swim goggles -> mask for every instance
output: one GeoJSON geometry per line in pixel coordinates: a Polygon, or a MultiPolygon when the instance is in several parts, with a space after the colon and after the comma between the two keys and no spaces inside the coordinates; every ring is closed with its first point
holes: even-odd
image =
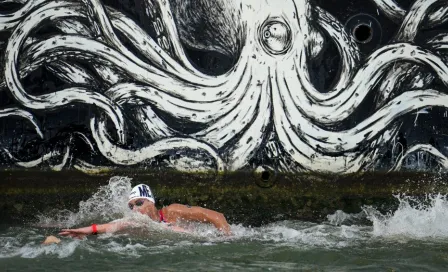
{"type": "Polygon", "coordinates": [[[140,207],[141,206],[144,204],[145,200],[141,200],[143,199],[135,201],[135,204],[129,203],[128,202],[128,207],[132,210],[134,206],[140,207]]]}

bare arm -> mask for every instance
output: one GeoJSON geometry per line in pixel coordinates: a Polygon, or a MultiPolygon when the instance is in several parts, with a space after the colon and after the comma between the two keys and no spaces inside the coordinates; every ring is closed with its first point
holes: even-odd
{"type": "MultiPolygon", "coordinates": [[[[131,225],[131,223],[129,222],[122,221],[118,221],[116,222],[112,222],[104,224],[100,224],[96,225],[97,227],[97,232],[98,234],[103,233],[112,233],[125,229],[131,225]]],[[[85,227],[74,229],[62,229],[59,235],[65,236],[69,236],[79,238],[85,237],[84,236],[93,234],[93,227],[91,226],[87,226],[89,227],[85,227]]]]}
{"type": "Polygon", "coordinates": [[[223,214],[212,210],[196,206],[192,207],[187,206],[179,204],[173,204],[169,206],[162,209],[162,211],[166,216],[167,220],[170,222],[175,222],[178,218],[185,220],[209,223],[213,224],[217,229],[221,231],[227,235],[231,234],[230,230],[230,226],[226,220],[223,214]]]}

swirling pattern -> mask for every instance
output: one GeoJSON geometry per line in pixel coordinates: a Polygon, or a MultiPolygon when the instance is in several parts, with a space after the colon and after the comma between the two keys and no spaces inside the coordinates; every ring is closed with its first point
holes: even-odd
{"type": "MultiPolygon", "coordinates": [[[[218,26],[223,32],[227,26],[221,22],[235,23],[230,32],[238,34],[225,50],[209,41],[197,45],[235,54],[235,65],[222,75],[209,75],[200,71],[190,62],[179,33],[178,24],[185,26],[187,22],[176,22],[168,0],[145,0],[143,4],[149,21],[153,23],[155,34],[151,35],[130,17],[98,0],[56,1],[51,0],[11,1],[22,6],[12,13],[0,15],[0,29],[10,33],[4,44],[4,59],[0,87],[13,97],[19,107],[0,110],[0,117],[15,115],[27,119],[34,127],[39,137],[45,138],[33,114],[63,110],[74,105],[89,105],[97,109],[90,118],[90,135],[77,134],[93,153],[97,151],[113,165],[145,165],[156,157],[178,154],[195,162],[176,166],[188,171],[199,166],[198,161],[218,171],[233,171],[247,168],[260,169],[251,163],[266,150],[271,150],[277,157],[288,158],[281,161],[277,170],[290,172],[309,171],[344,173],[369,169],[377,163],[384,147],[393,142],[402,124],[402,118],[425,107],[448,107],[448,67],[447,63],[448,33],[441,33],[422,44],[414,42],[419,29],[437,26],[448,21],[447,0],[416,0],[408,11],[401,8],[392,0],[372,0],[386,16],[401,25],[392,42],[375,50],[367,58],[363,58],[357,44],[341,22],[328,12],[307,0],[221,1],[222,5],[238,13],[238,20],[224,10],[218,26]],[[341,56],[338,78],[328,91],[319,90],[311,81],[310,62],[324,50],[326,43],[333,43],[341,56]],[[69,86],[52,93],[34,94],[28,91],[24,79],[42,66],[69,86]],[[365,100],[374,93],[374,112],[352,127],[340,126],[357,113],[365,100]],[[135,145],[129,144],[131,131],[138,131],[144,140],[135,145]],[[53,35],[37,35],[39,29],[50,26],[57,30],[53,35]]],[[[24,167],[34,167],[56,156],[61,157],[61,163],[49,165],[53,170],[60,170],[71,160],[73,148],[68,145],[63,150],[43,154],[30,161],[21,161],[7,149],[3,150],[15,164],[24,167]]],[[[441,152],[424,145],[417,145],[407,152],[422,151],[444,158],[441,152]]],[[[76,157],[74,167],[87,173],[96,167],[76,157]]],[[[399,170],[404,157],[400,157],[391,170],[399,170]]],[[[220,31],[218,43],[227,44],[220,31]]],[[[445,166],[447,158],[437,160],[445,166]]]]}

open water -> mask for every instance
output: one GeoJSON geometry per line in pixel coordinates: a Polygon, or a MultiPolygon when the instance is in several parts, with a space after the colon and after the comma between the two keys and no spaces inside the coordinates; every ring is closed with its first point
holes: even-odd
{"type": "Polygon", "coordinates": [[[232,225],[233,237],[223,237],[210,226],[196,226],[192,234],[173,233],[139,215],[128,213],[126,206],[126,194],[131,188],[130,180],[125,178],[113,178],[108,185],[103,187],[87,201],[80,203],[79,212],[59,211],[39,216],[38,223],[19,225],[0,225],[0,271],[187,271],[448,271],[448,199],[442,195],[430,195],[425,199],[416,200],[405,196],[396,196],[400,203],[398,208],[383,215],[374,207],[366,206],[360,214],[346,214],[341,211],[328,215],[326,222],[316,223],[297,221],[282,221],[255,228],[232,225]],[[41,245],[47,235],[56,234],[59,228],[75,227],[118,219],[123,217],[132,217],[142,225],[130,233],[110,234],[91,236],[81,241],[63,237],[61,244],[41,245]]]}

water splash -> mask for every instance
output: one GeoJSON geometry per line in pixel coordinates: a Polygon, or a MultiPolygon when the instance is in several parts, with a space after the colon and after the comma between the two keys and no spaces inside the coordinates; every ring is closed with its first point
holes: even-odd
{"type": "Polygon", "coordinates": [[[338,210],[333,214],[327,215],[327,219],[329,224],[338,226],[345,225],[351,225],[355,224],[356,225],[360,225],[365,224],[365,220],[366,216],[363,212],[354,214],[349,214],[344,212],[340,210],[338,210]]]}
{"type": "Polygon", "coordinates": [[[367,217],[373,224],[373,235],[385,237],[394,236],[402,236],[412,238],[435,238],[440,237],[444,238],[448,237],[448,230],[447,226],[448,218],[448,200],[446,195],[437,194],[435,195],[428,195],[423,199],[415,197],[400,195],[395,196],[399,202],[397,210],[384,215],[374,208],[369,206],[364,208],[367,217]]]}
{"type": "Polygon", "coordinates": [[[131,190],[131,183],[132,179],[127,177],[120,177],[116,176],[111,178],[108,184],[100,187],[96,193],[86,201],[81,201],[77,212],[66,210],[54,210],[50,213],[38,215],[39,223],[36,225],[51,227],[72,227],[76,225],[89,223],[95,220],[109,221],[121,218],[129,214],[127,203],[128,195],[131,190]]]}

